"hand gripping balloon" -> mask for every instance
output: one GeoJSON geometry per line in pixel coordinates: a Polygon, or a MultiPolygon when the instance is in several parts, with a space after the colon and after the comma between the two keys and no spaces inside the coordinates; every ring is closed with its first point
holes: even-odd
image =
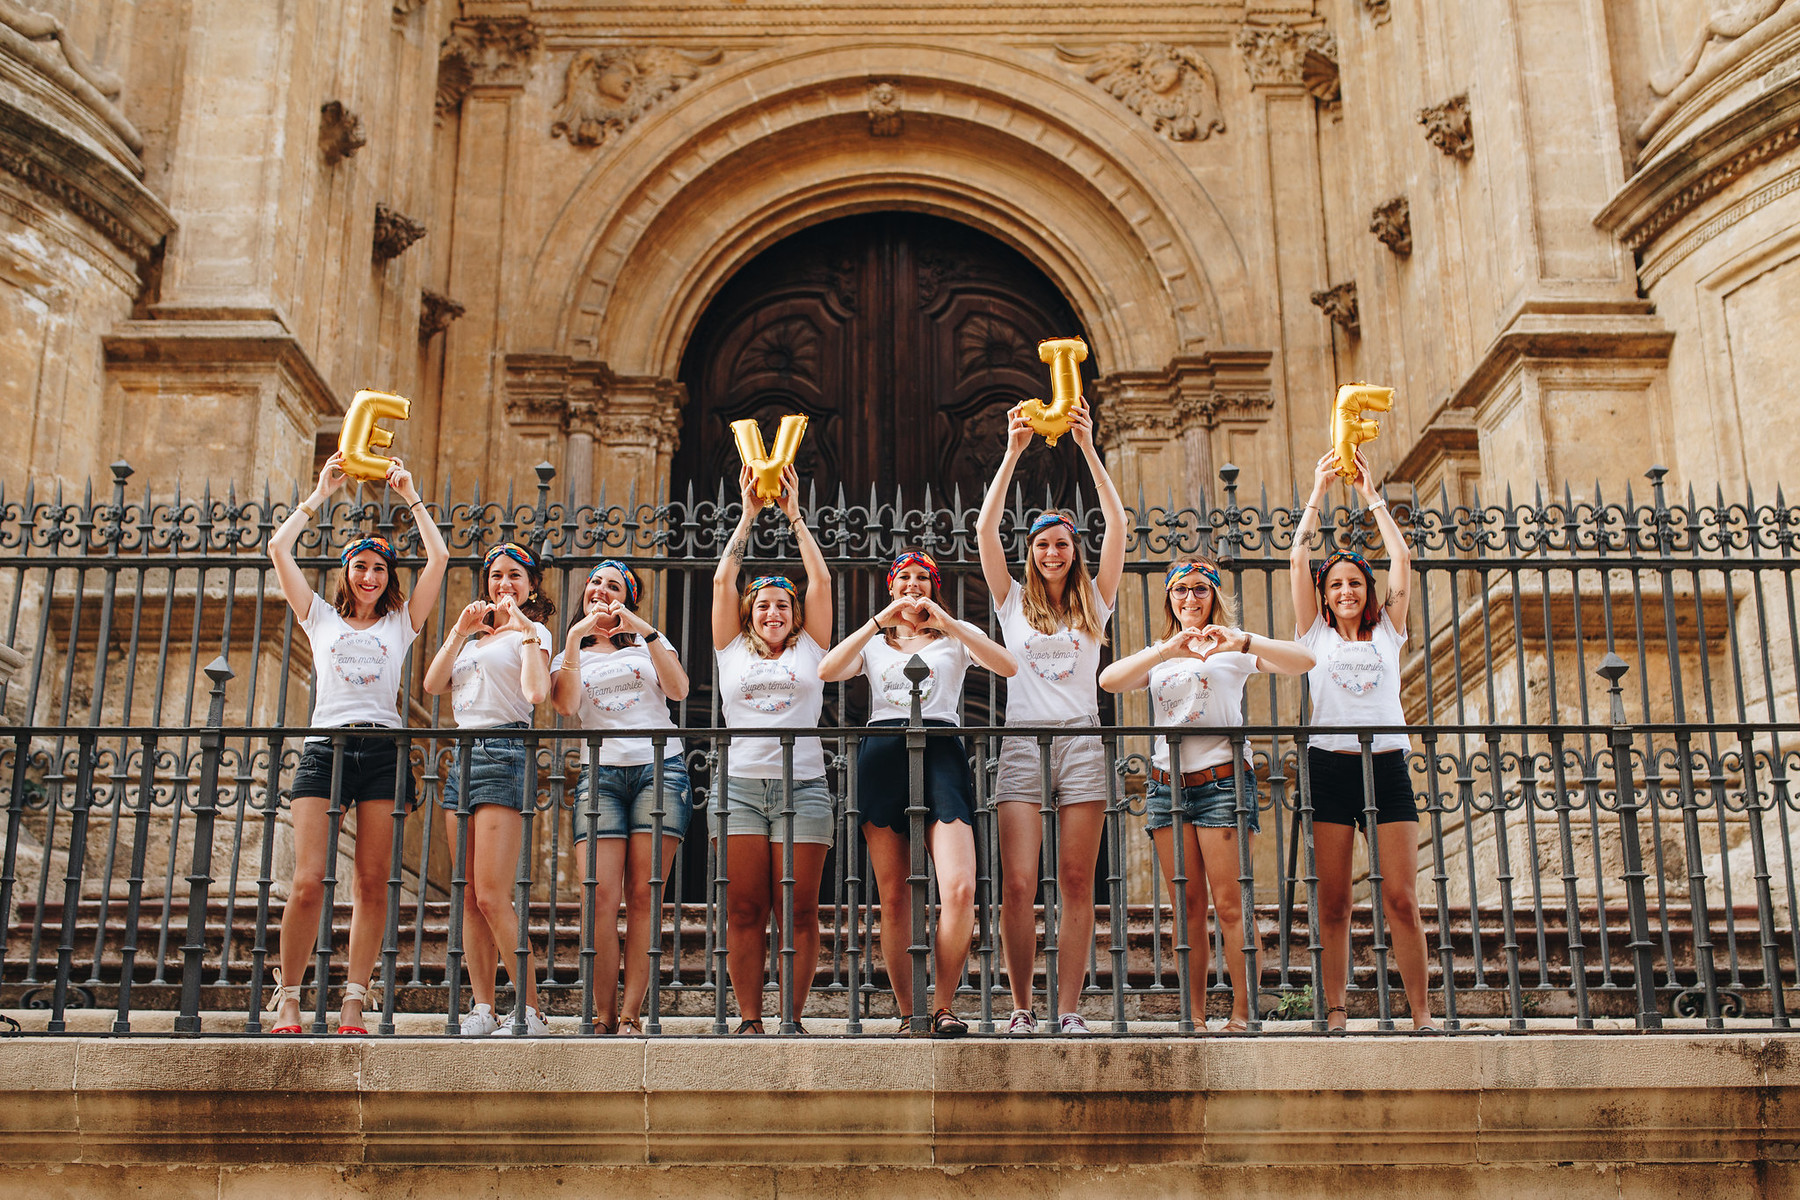
{"type": "Polygon", "coordinates": [[[398,395],[369,390],[360,390],[355,395],[343,422],[339,440],[339,449],[343,455],[342,469],[348,477],[370,482],[385,479],[393,460],[371,452],[391,446],[394,433],[375,424],[378,419],[389,418],[404,420],[410,415],[410,401],[398,395]]]}
{"type": "Polygon", "coordinates": [[[1022,407],[1022,413],[1035,431],[1045,437],[1047,445],[1054,446],[1060,437],[1070,429],[1073,412],[1078,407],[1085,407],[1078,367],[1088,357],[1088,347],[1080,337],[1044,339],[1038,343],[1039,360],[1051,364],[1052,402],[1047,405],[1036,399],[1026,400],[1022,407]]]}
{"type": "Polygon", "coordinates": [[[1339,388],[1332,408],[1331,437],[1338,461],[1336,472],[1343,479],[1354,479],[1357,473],[1355,458],[1357,449],[1361,444],[1374,440],[1380,431],[1377,421],[1361,417],[1364,412],[1386,412],[1392,409],[1393,389],[1361,383],[1351,383],[1339,388]]]}
{"type": "Polygon", "coordinates": [[[731,426],[743,464],[750,469],[755,477],[758,497],[766,501],[776,500],[782,489],[781,476],[784,469],[793,463],[807,427],[808,418],[800,413],[783,416],[779,425],[773,453],[766,452],[758,422],[752,418],[732,422],[731,426]]]}

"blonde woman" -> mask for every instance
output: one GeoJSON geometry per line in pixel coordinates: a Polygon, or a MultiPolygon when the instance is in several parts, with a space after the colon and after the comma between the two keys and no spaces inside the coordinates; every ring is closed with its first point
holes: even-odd
{"type": "MultiPolygon", "coordinates": [[[[790,776],[784,777],[784,750],[780,737],[733,738],[726,753],[729,777],[714,788],[719,801],[709,809],[710,833],[727,866],[727,965],[740,1016],[739,1034],[762,1034],[764,967],[769,955],[764,931],[773,912],[780,926],[786,809],[793,804],[793,978],[784,980],[798,1023],[817,967],[819,942],[818,899],[824,864],[834,839],[835,813],[818,736],[794,738],[790,776]]],[[[784,575],[757,577],[740,594],[738,578],[762,501],[748,469],[739,477],[744,511],[714,575],[712,624],[721,712],[727,727],[817,727],[825,689],[818,670],[833,628],[830,574],[818,543],[807,528],[799,506],[797,472],[786,467],[776,508],[791,525],[807,576],[804,594],[784,575]]]]}
{"type": "MultiPolygon", "coordinates": [[[[1301,674],[1313,665],[1314,654],[1297,644],[1258,636],[1236,627],[1233,607],[1221,591],[1217,565],[1195,556],[1170,564],[1165,579],[1163,639],[1109,666],[1100,676],[1100,687],[1112,692],[1149,690],[1153,723],[1181,733],[1243,725],[1243,695],[1247,680],[1256,673],[1301,674]]],[[[1182,898],[1175,882],[1175,785],[1168,738],[1159,735],[1154,744],[1146,832],[1153,839],[1174,906],[1184,904],[1190,949],[1188,985],[1193,1014],[1204,1027],[1209,946],[1207,916],[1209,892],[1228,943],[1242,924],[1237,810],[1240,798],[1248,812],[1246,840],[1260,831],[1257,784],[1248,761],[1235,761],[1228,736],[1183,736],[1179,750],[1183,867],[1188,881],[1182,898]]],[[[1223,1032],[1244,1032],[1255,992],[1241,970],[1228,970],[1233,982],[1233,1004],[1223,1032]]]]}
{"type": "MultiPolygon", "coordinates": [[[[1070,434],[1093,474],[1104,524],[1099,570],[1091,576],[1081,556],[1074,521],[1059,511],[1044,512],[1029,528],[1022,584],[1013,579],[999,530],[1007,489],[1033,431],[1019,405],[1010,411],[1007,449],[976,522],[980,562],[1000,620],[1004,643],[1021,665],[1008,685],[1007,725],[1058,725],[1081,731],[1098,726],[1097,680],[1104,629],[1113,612],[1124,561],[1126,533],[1124,506],[1094,446],[1091,416],[1086,408],[1076,408],[1070,434]]],[[[1105,818],[1109,764],[1099,736],[1074,731],[1051,742],[1049,801],[1056,808],[1060,910],[1056,988],[1060,1033],[1079,1036],[1090,1032],[1078,1009],[1094,921],[1094,874],[1105,818]]],[[[1004,954],[1014,1007],[1007,1032],[1023,1036],[1039,1032],[1032,996],[1036,954],[1035,900],[1042,844],[1040,747],[1035,737],[1004,738],[995,788],[1003,878],[1002,925],[1004,954]]]]}

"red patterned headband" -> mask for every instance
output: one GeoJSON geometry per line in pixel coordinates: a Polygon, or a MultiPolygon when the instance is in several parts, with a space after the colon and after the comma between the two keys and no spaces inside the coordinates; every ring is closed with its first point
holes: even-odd
{"type": "Polygon", "coordinates": [[[887,582],[890,590],[898,573],[907,566],[921,566],[928,572],[934,591],[940,591],[942,586],[939,572],[935,561],[928,555],[922,552],[905,552],[895,559],[887,574],[887,582]]]}

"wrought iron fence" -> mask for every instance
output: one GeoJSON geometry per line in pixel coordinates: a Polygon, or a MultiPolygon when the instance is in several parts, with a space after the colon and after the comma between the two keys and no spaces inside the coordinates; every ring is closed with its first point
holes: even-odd
{"type": "MultiPolygon", "coordinates": [[[[1455,504],[1445,495],[1391,497],[1418,573],[1403,684],[1415,747],[1408,764],[1421,812],[1417,890],[1433,953],[1431,1002],[1451,1029],[1625,1017],[1646,1028],[1676,1017],[1714,1028],[1732,1019],[1786,1028],[1799,942],[1792,846],[1797,637],[1795,553],[1800,507],[1671,497],[1657,468],[1648,495],[1455,504]]],[[[286,788],[306,730],[312,675],[264,550],[295,499],[128,494],[130,468],[116,464],[110,498],[0,492],[0,604],[19,665],[0,690],[6,806],[0,880],[0,1006],[49,1008],[49,1030],[64,1030],[69,1007],[115,1006],[119,1032],[147,1009],[175,1009],[177,1030],[198,1030],[204,1012],[241,1011],[244,1030],[261,1031],[271,919],[282,909],[286,788]]],[[[1090,944],[1058,947],[1054,811],[1044,805],[1042,992],[1058,1012],[1056,959],[1073,950],[1089,960],[1080,1006],[1123,1030],[1149,1020],[1201,1028],[1189,990],[1192,937],[1210,940],[1209,990],[1228,993],[1228,966],[1257,982],[1251,1027],[1325,1028],[1303,683],[1272,678],[1251,684],[1237,741],[1254,763],[1263,834],[1241,860],[1242,928],[1193,930],[1164,893],[1203,886],[1187,862],[1161,863],[1140,831],[1151,729],[1130,697],[1105,714],[1109,793],[1090,944]]],[[[715,793],[718,761],[746,731],[722,729],[705,646],[710,574],[739,512],[727,496],[577,506],[555,499],[553,471],[543,465],[531,500],[444,499],[431,510],[455,557],[423,650],[435,650],[491,545],[513,539],[538,550],[565,615],[599,558],[627,559],[647,578],[646,610],[679,641],[697,686],[674,714],[698,803],[715,793]]],[[[460,732],[417,687],[425,655],[412,656],[404,730],[361,732],[398,739],[421,784],[421,811],[398,809],[384,916],[382,1032],[400,1010],[445,1012],[453,1033],[464,991],[461,915],[468,816],[437,803],[460,732]]],[[[537,950],[548,1003],[594,1029],[595,871],[570,846],[578,749],[605,735],[558,725],[522,732],[537,768],[517,878],[520,942],[537,950]]],[[[1162,566],[1176,553],[1215,555],[1253,631],[1291,637],[1285,574],[1300,501],[1243,503],[1229,466],[1216,505],[1136,505],[1113,644],[1135,650],[1158,621],[1162,566]]],[[[888,1005],[885,972],[872,940],[881,915],[858,838],[855,764],[865,732],[861,683],[830,687],[823,729],[837,820],[811,1011],[844,1016],[852,1033],[888,1005]]],[[[911,545],[934,553],[956,615],[995,628],[975,552],[973,507],[811,497],[805,510],[831,566],[840,629],[872,610],[890,556],[911,545]]],[[[658,864],[647,1030],[678,1013],[726,1026],[724,865],[697,825],[672,862],[658,864]]],[[[965,987],[982,1031],[995,1029],[1000,871],[990,784],[1005,696],[1000,681],[972,674],[961,731],[976,768],[977,926],[965,987]]],[[[1350,1009],[1390,1029],[1397,1013],[1378,859],[1359,868],[1350,1009]]],[[[301,564],[322,582],[354,532],[380,528],[418,569],[407,510],[382,498],[331,505],[301,540],[301,564]]],[[[918,849],[912,874],[915,1017],[923,1021],[933,878],[918,849]]],[[[1324,543],[1358,549],[1376,541],[1370,513],[1350,506],[1326,513],[1324,543]]],[[[322,914],[318,975],[340,979],[340,904],[322,914]]],[[[788,529],[760,526],[748,565],[796,558],[788,529]]],[[[1016,552],[1034,511],[1017,495],[1003,530],[1016,552]]],[[[777,965],[795,956],[790,921],[769,949],[777,965]]],[[[1082,508],[1076,522],[1094,549],[1100,516],[1082,508]]],[[[317,993],[311,1027],[327,1029],[324,992],[317,993]]],[[[1051,731],[1005,727],[1047,748],[1051,731]]],[[[779,995],[784,1030],[802,1017],[779,995]]]]}

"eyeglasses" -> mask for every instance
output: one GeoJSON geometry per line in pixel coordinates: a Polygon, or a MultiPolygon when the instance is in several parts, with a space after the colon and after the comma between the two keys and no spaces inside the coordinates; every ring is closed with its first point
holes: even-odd
{"type": "Polygon", "coordinates": [[[1169,588],[1167,593],[1173,602],[1185,599],[1196,599],[1211,594],[1212,589],[1207,584],[1177,584],[1169,588]]]}

